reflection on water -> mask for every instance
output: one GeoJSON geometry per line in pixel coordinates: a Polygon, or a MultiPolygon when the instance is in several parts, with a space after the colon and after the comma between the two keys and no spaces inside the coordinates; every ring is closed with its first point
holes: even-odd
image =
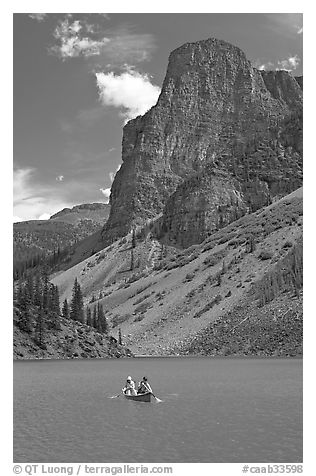
{"type": "Polygon", "coordinates": [[[138,359],[14,362],[14,462],[212,462],[302,462],[302,361],[297,359],[218,359],[196,358],[138,359]],[[128,374],[138,381],[144,373],[148,376],[155,395],[164,401],[158,404],[153,398],[151,403],[129,401],[122,397],[109,398],[119,393],[128,374]]]}

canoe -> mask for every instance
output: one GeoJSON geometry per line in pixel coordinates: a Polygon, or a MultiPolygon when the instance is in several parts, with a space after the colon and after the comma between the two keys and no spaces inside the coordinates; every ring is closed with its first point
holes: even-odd
{"type": "Polygon", "coordinates": [[[130,395],[124,394],[125,398],[129,400],[139,401],[144,402],[150,402],[151,400],[151,393],[146,393],[144,394],[134,395],[130,395]]]}

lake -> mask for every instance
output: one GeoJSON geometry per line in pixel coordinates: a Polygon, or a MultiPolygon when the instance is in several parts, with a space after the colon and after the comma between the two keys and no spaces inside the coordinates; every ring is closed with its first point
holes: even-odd
{"type": "Polygon", "coordinates": [[[189,358],[152,358],[52,361],[19,361],[14,363],[14,462],[65,462],[108,463],[121,462],[138,463],[175,462],[231,463],[248,462],[280,462],[293,463],[302,462],[303,445],[302,390],[302,360],[295,359],[189,358]],[[163,401],[147,403],[128,401],[122,396],[114,399],[108,398],[119,393],[128,374],[138,381],[143,375],[147,375],[155,395],[163,401]]]}

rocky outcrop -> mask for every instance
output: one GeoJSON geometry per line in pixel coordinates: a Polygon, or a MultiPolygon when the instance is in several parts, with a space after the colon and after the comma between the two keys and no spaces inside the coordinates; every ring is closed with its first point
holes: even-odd
{"type": "Polygon", "coordinates": [[[141,224],[163,212],[164,228],[172,233],[177,229],[181,230],[182,242],[189,244],[200,240],[213,230],[214,223],[233,219],[236,213],[244,213],[247,208],[256,209],[301,186],[301,152],[298,144],[283,144],[280,135],[290,114],[298,115],[302,105],[302,91],[298,83],[290,73],[283,71],[265,73],[254,68],[240,49],[226,42],[212,38],[207,40],[185,44],[171,53],[166,75],[158,101],[144,116],[140,116],[126,124],[123,131],[122,152],[123,163],[114,180],[110,196],[111,214],[101,234],[105,244],[125,234],[136,224],[141,224]],[[226,207],[239,193],[241,198],[237,208],[216,217],[215,210],[222,205],[226,207]],[[215,175],[217,171],[226,172],[226,178],[215,175]]]}

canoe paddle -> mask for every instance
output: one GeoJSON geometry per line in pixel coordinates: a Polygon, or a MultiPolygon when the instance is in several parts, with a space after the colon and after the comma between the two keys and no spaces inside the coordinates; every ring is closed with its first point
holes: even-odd
{"type": "Polygon", "coordinates": [[[152,393],[154,392],[151,392],[152,396],[155,398],[157,402],[162,402],[162,400],[157,397],[152,393]]]}
{"type": "Polygon", "coordinates": [[[112,399],[120,397],[121,394],[117,394],[119,395],[108,397],[112,399]]]}

